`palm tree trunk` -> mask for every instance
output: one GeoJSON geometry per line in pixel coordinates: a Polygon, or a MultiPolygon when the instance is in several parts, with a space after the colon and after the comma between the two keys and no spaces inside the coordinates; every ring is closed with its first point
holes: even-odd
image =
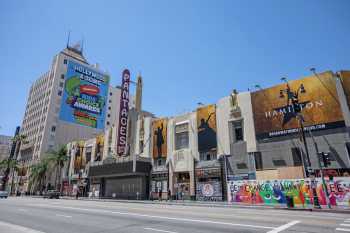
{"type": "Polygon", "coordinates": [[[59,191],[62,192],[62,180],[61,182],[62,177],[61,179],[62,174],[60,173],[62,173],[62,169],[60,165],[59,166],[59,173],[58,177],[59,185],[60,188],[59,191]]]}
{"type": "Polygon", "coordinates": [[[14,193],[13,192],[14,186],[14,174],[15,172],[13,168],[11,174],[12,174],[11,177],[12,175],[11,179],[11,183],[10,194],[14,193]]]}
{"type": "Polygon", "coordinates": [[[55,189],[57,189],[57,185],[58,173],[58,166],[56,166],[55,179],[54,185],[55,189]]]}

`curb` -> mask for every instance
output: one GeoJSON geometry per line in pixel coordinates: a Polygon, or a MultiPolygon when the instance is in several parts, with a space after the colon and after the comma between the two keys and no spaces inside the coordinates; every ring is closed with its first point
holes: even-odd
{"type": "MultiPolygon", "coordinates": [[[[80,198],[77,200],[83,201],[107,202],[130,203],[140,204],[159,205],[190,206],[205,207],[228,208],[239,208],[262,209],[272,209],[276,210],[297,211],[302,211],[330,213],[335,213],[350,214],[350,210],[344,209],[325,209],[303,208],[290,208],[283,206],[275,206],[257,205],[235,204],[229,204],[225,202],[219,203],[214,203],[210,202],[208,203],[202,202],[198,202],[164,201],[158,202],[160,201],[152,201],[132,200],[110,199],[98,199],[80,198]]],[[[70,200],[75,200],[77,199],[64,196],[59,199],[70,200]]],[[[44,198],[41,196],[29,196],[26,198],[44,198]]]]}

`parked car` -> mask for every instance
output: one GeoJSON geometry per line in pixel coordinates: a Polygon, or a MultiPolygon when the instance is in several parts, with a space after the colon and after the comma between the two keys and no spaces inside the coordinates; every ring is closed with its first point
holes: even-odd
{"type": "Polygon", "coordinates": [[[8,196],[8,192],[6,191],[0,191],[0,198],[7,198],[8,196]]]}
{"type": "Polygon", "coordinates": [[[44,198],[47,198],[51,199],[56,198],[54,199],[59,199],[60,193],[59,191],[55,190],[49,190],[44,194],[44,198]]]}

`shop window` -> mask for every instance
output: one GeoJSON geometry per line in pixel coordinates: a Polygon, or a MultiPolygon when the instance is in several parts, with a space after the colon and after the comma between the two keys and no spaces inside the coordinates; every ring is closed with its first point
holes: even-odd
{"type": "Polygon", "coordinates": [[[189,136],[188,127],[188,123],[184,123],[186,124],[176,125],[175,128],[175,149],[177,150],[184,149],[189,147],[189,136]]]}
{"type": "Polygon", "coordinates": [[[302,166],[302,159],[301,152],[299,148],[291,148],[293,160],[293,165],[296,166],[302,166]]]}

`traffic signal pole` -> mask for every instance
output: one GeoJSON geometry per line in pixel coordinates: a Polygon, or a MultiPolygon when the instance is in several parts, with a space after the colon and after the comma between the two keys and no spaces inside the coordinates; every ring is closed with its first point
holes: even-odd
{"type": "Polygon", "coordinates": [[[331,207],[329,197],[327,186],[325,182],[323,171],[323,167],[321,163],[320,156],[320,154],[322,154],[322,152],[320,153],[318,149],[318,146],[316,142],[310,129],[309,128],[309,132],[311,137],[313,141],[316,152],[318,164],[320,169],[322,184],[323,190],[325,193],[326,199],[326,203],[329,209],[331,209],[331,207]]]}

